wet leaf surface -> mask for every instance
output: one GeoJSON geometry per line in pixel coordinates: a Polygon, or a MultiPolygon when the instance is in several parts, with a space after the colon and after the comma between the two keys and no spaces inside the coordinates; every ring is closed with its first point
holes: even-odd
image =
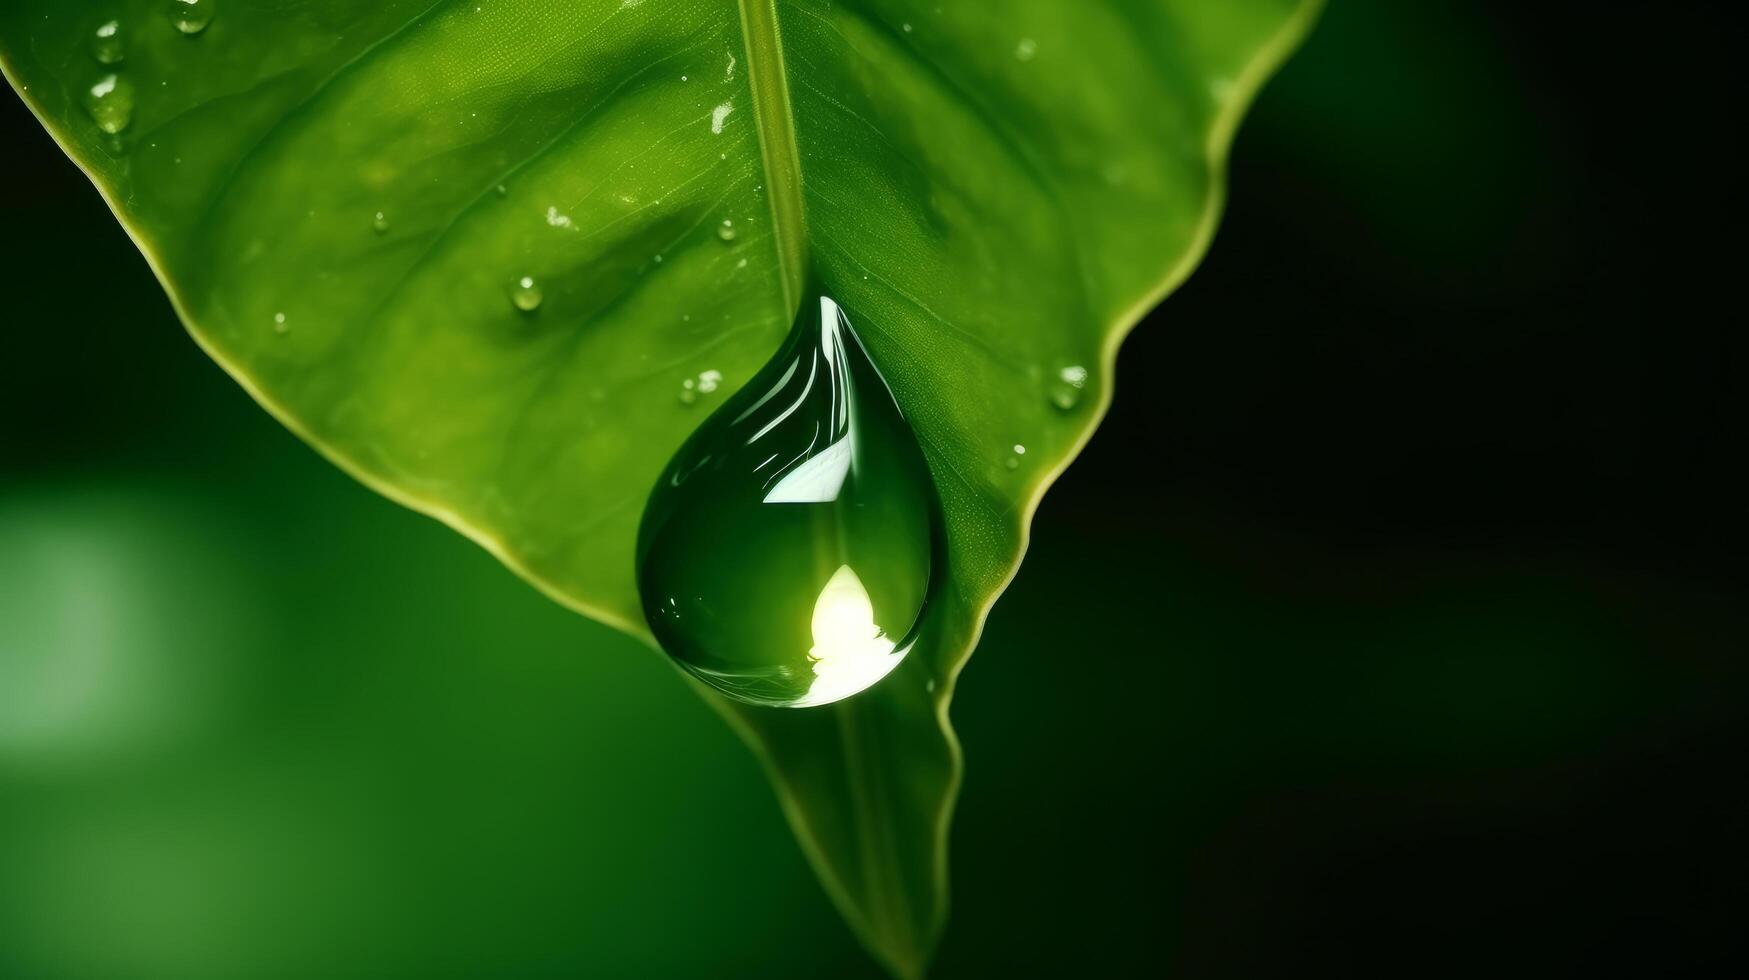
{"type": "Polygon", "coordinates": [[[475,2],[295,0],[193,4],[174,13],[160,0],[91,5],[19,0],[0,11],[0,65],[39,117],[112,203],[199,343],[278,419],[362,482],[469,535],[557,601],[645,638],[632,567],[638,521],[654,479],[687,436],[778,349],[809,272],[848,308],[917,435],[942,501],[947,562],[915,652],[873,691],[834,707],[783,712],[714,702],[765,762],[804,848],[852,926],[895,973],[920,974],[946,915],[946,832],[961,766],[946,707],[990,605],[1017,568],[1038,496],[1083,444],[1108,403],[1115,346],[1133,322],[1187,274],[1207,244],[1220,203],[1225,152],[1244,104],[1310,25],[1314,0],[1015,0],[981,4],[890,0],[612,0],[475,2]],[[706,371],[721,379],[711,394],[685,399],[706,371]]]}

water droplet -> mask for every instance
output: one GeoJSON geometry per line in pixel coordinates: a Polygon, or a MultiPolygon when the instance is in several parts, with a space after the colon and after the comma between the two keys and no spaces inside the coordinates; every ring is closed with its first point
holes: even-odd
{"type": "Polygon", "coordinates": [[[734,241],[737,236],[737,230],[734,228],[732,219],[724,219],[717,229],[717,236],[721,241],[726,243],[734,241]]]}
{"type": "Polygon", "coordinates": [[[502,198],[508,195],[508,188],[506,185],[501,183],[496,186],[495,191],[497,195],[502,198]]]}
{"type": "Polygon", "coordinates": [[[1013,470],[1018,469],[1020,462],[1020,457],[1024,456],[1027,450],[1025,446],[1020,444],[1016,444],[1012,446],[1012,452],[1004,459],[1004,464],[1007,469],[1013,470]]]}
{"type": "Polygon", "coordinates": [[[170,17],[174,26],[185,35],[197,35],[207,28],[215,16],[216,0],[169,0],[170,17]]]}
{"type": "Polygon", "coordinates": [[[511,290],[510,297],[513,304],[516,308],[524,312],[534,312],[540,307],[543,301],[543,292],[536,280],[531,276],[523,276],[516,281],[511,290]]]}
{"type": "Polygon", "coordinates": [[[1037,54],[1037,42],[1031,38],[1021,38],[1015,49],[1015,58],[1022,62],[1031,62],[1037,54]]]}
{"type": "Polygon", "coordinates": [[[286,314],[282,312],[274,313],[273,320],[273,327],[275,334],[285,335],[290,329],[287,320],[286,314]]]}
{"type": "Polygon", "coordinates": [[[908,34],[913,32],[913,24],[906,22],[901,24],[902,31],[908,34]]]}
{"type": "Polygon", "coordinates": [[[111,74],[103,77],[89,89],[85,101],[87,110],[100,130],[108,134],[119,134],[131,124],[135,102],[134,90],[130,82],[122,76],[111,74]]]}
{"type": "Polygon", "coordinates": [[[697,388],[700,393],[709,394],[717,390],[722,380],[722,374],[715,370],[707,370],[698,375],[697,388]]]}
{"type": "Polygon", "coordinates": [[[940,527],[936,492],[915,437],[841,307],[815,291],[778,355],[697,429],[663,472],[647,506],[640,529],[638,575],[644,612],[657,639],[686,671],[730,697],[758,705],[803,707],[829,703],[860,693],[889,674],[911,650],[929,591],[940,527]]]}
{"type": "Polygon", "coordinates": [[[1065,411],[1072,410],[1079,402],[1089,376],[1086,368],[1079,365],[1068,365],[1058,369],[1050,384],[1049,395],[1051,402],[1058,408],[1065,411]]]}
{"type": "Polygon", "coordinates": [[[377,211],[374,215],[372,223],[373,230],[380,235],[389,231],[390,223],[384,211],[377,211]]]}
{"type": "Polygon", "coordinates": [[[99,26],[95,31],[91,40],[91,53],[94,59],[103,65],[115,65],[125,60],[125,54],[119,21],[111,20],[99,26]]]}

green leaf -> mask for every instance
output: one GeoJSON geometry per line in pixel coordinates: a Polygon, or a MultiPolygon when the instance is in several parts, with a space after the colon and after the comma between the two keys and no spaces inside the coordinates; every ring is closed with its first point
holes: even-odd
{"type": "Polygon", "coordinates": [[[751,376],[783,340],[809,268],[849,310],[919,435],[945,506],[948,570],[915,654],[876,690],[833,708],[785,711],[715,703],[765,761],[801,843],[853,928],[896,974],[920,975],[946,915],[946,834],[962,765],[946,708],[990,605],[1017,569],[1038,497],[1085,442],[1109,401],[1115,347],[1132,324],[1188,273],[1209,241],[1222,193],[1223,161],[1242,107],[1309,26],[1318,0],[417,0],[217,0],[212,23],[190,36],[173,27],[165,0],[11,0],[0,13],[0,67],[134,235],[196,340],[278,419],[362,482],[469,535],[559,602],[643,637],[631,563],[639,514],[658,470],[715,403],[751,376]],[[678,398],[684,379],[720,371],[723,385],[690,408],[678,398]],[[533,313],[510,301],[523,276],[542,294],[533,313]]]}

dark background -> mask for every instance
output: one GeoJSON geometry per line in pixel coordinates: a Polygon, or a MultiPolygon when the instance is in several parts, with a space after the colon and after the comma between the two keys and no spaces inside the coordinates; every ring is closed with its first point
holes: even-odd
{"type": "MultiPolygon", "coordinates": [[[[1307,47],[1267,89],[1237,141],[1227,218],[1205,266],[1126,343],[1112,416],[1040,509],[1029,562],[996,611],[955,706],[970,766],[954,838],[955,912],[936,976],[1725,976],[1744,927],[1744,757],[1727,741],[1744,714],[1749,486],[1742,477],[1744,345],[1736,306],[1740,106],[1726,102],[1731,34],[1696,7],[1335,0],[1307,47]]],[[[600,975],[873,976],[802,863],[750,758],[652,656],[548,604],[453,534],[370,495],[283,432],[195,350],[108,210],[13,98],[0,102],[0,611],[0,632],[87,652],[65,711],[0,686],[0,976],[600,975]]]]}

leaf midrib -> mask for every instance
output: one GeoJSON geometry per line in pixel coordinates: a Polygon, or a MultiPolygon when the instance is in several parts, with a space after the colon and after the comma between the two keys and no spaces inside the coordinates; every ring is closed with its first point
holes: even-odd
{"type": "MultiPolygon", "coordinates": [[[[788,315],[796,316],[808,274],[809,249],[801,166],[777,9],[779,0],[738,0],[747,58],[748,81],[762,157],[780,275],[788,315]]],[[[808,851],[829,894],[872,952],[902,978],[920,976],[923,964],[913,938],[902,924],[908,919],[902,882],[896,880],[898,862],[876,799],[886,793],[881,772],[867,757],[861,734],[862,712],[853,704],[832,707],[837,713],[856,829],[862,852],[866,910],[853,897],[817,842],[808,851]]],[[[806,821],[791,819],[797,835],[816,837],[806,821]]]]}
{"type": "Polygon", "coordinates": [[[806,275],[808,248],[801,179],[801,169],[777,9],[778,0],[738,0],[744,40],[755,126],[763,160],[766,194],[771,210],[778,265],[787,312],[792,315],[798,310],[806,275]]]}

